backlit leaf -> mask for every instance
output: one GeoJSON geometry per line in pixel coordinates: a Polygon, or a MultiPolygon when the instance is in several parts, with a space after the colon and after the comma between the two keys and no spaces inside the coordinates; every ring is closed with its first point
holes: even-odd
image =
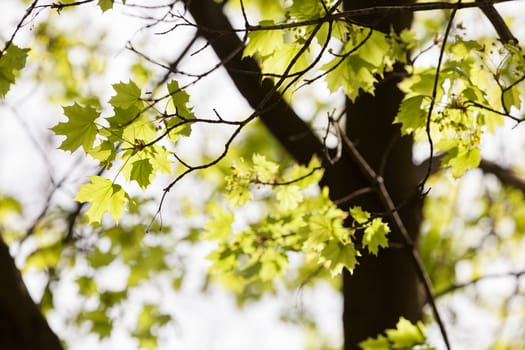
{"type": "Polygon", "coordinates": [[[399,110],[395,118],[394,123],[402,123],[401,129],[404,134],[412,133],[420,128],[423,128],[426,124],[426,120],[427,112],[421,108],[422,103],[425,97],[426,96],[418,95],[405,99],[401,104],[399,110]]]}
{"type": "Polygon", "coordinates": [[[98,5],[103,12],[107,11],[108,10],[113,8],[114,0],[99,0],[98,3],[98,5]]]}
{"type": "Polygon", "coordinates": [[[323,250],[321,254],[322,254],[322,259],[329,270],[332,277],[334,277],[341,274],[343,268],[346,268],[348,271],[352,272],[355,267],[357,263],[357,259],[358,253],[352,243],[347,244],[343,244],[336,240],[331,240],[323,250]]]}
{"type": "Polygon", "coordinates": [[[89,152],[92,147],[98,132],[98,128],[95,121],[99,116],[99,113],[93,108],[89,106],[85,107],[76,104],[63,108],[64,113],[69,120],[66,122],[62,122],[50,129],[58,135],[64,135],[66,138],[59,147],[64,150],[67,150],[73,152],[82,146],[85,152],[89,152]]]}
{"type": "Polygon", "coordinates": [[[424,327],[420,321],[417,325],[413,325],[410,321],[402,317],[401,317],[396,325],[396,329],[387,329],[386,332],[387,336],[393,343],[393,349],[404,349],[413,347],[413,346],[421,344],[425,342],[424,327]]]}
{"type": "Polygon", "coordinates": [[[87,217],[91,223],[101,222],[103,215],[107,212],[109,212],[113,219],[118,222],[123,213],[126,202],[126,194],[120,185],[114,184],[109,180],[100,176],[89,176],[90,183],[81,185],[75,199],[80,202],[88,202],[90,206],[87,212],[87,217]]]}
{"type": "Polygon", "coordinates": [[[374,218],[370,224],[365,228],[362,243],[363,241],[363,246],[367,247],[370,253],[377,255],[378,249],[380,247],[388,247],[388,242],[386,236],[390,231],[388,224],[384,223],[380,218],[374,218]]]}
{"type": "Polygon", "coordinates": [[[149,160],[150,159],[142,159],[136,161],[132,163],[132,167],[130,177],[131,180],[135,180],[139,185],[143,190],[150,184],[150,180],[153,173],[153,168],[149,160]]]}
{"type": "Polygon", "coordinates": [[[8,48],[3,54],[0,58],[0,98],[4,97],[7,93],[9,91],[10,87],[15,81],[16,76],[18,75],[19,71],[23,69],[26,63],[27,55],[29,49],[22,49],[13,44],[11,44],[8,48]]]}
{"type": "Polygon", "coordinates": [[[115,107],[118,107],[126,109],[140,102],[141,92],[140,88],[131,80],[127,83],[122,82],[112,85],[116,93],[108,102],[115,107]]]}
{"type": "Polygon", "coordinates": [[[349,210],[350,214],[355,221],[359,224],[363,224],[367,222],[370,218],[370,213],[367,212],[363,210],[360,206],[355,206],[357,207],[353,207],[349,210]]]}

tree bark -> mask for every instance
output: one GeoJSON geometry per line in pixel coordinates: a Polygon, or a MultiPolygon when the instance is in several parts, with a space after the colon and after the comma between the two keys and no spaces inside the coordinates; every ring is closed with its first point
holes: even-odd
{"type": "MultiPolygon", "coordinates": [[[[355,142],[361,154],[370,166],[382,177],[389,192],[412,239],[416,241],[420,229],[422,201],[416,191],[419,179],[417,170],[412,161],[412,138],[407,136],[401,138],[399,126],[392,124],[403,97],[402,93],[397,87],[398,79],[390,74],[377,84],[375,94],[361,94],[354,103],[347,101],[347,117],[346,132],[349,138],[355,142]]],[[[343,316],[344,328],[345,350],[358,349],[359,342],[394,327],[400,316],[415,322],[422,317],[424,298],[417,272],[408,249],[390,248],[379,252],[377,257],[363,251],[359,266],[351,276],[348,272],[344,276],[344,312],[343,316]]],[[[364,17],[357,19],[364,24],[387,33],[391,30],[398,32],[411,26],[412,14],[408,12],[380,18],[374,17],[364,17]]],[[[369,0],[345,0],[344,5],[346,10],[382,5],[400,4],[414,2],[410,0],[387,1],[369,0]]],[[[352,205],[360,205],[367,210],[384,214],[387,210],[376,194],[358,198],[352,205]]],[[[389,243],[402,247],[406,243],[394,222],[389,222],[392,231],[389,236],[389,243]]],[[[403,72],[402,67],[396,67],[397,73],[403,72]]]]}
{"type": "MultiPolygon", "coordinates": [[[[406,243],[394,223],[389,219],[390,228],[389,241],[393,247],[380,251],[377,257],[361,250],[362,256],[353,275],[346,273],[344,277],[344,319],[345,349],[357,349],[360,341],[380,333],[387,328],[393,328],[401,315],[412,321],[420,320],[424,300],[417,273],[408,249],[403,249],[406,243]]],[[[392,80],[378,84],[375,95],[362,95],[353,103],[348,104],[347,136],[356,144],[361,154],[372,168],[381,175],[407,229],[413,240],[417,239],[421,218],[421,202],[416,191],[418,183],[417,173],[412,161],[412,141],[410,137],[400,137],[399,128],[391,124],[403,95],[396,87],[396,81],[392,80]]],[[[375,193],[357,199],[352,205],[359,205],[371,212],[384,213],[388,211],[375,193]]]]}
{"type": "Polygon", "coordinates": [[[2,276],[2,286],[0,289],[0,349],[33,350],[62,350],[63,348],[58,338],[50,328],[46,320],[41,313],[39,309],[30,296],[26,288],[21,275],[15,264],[15,263],[9,252],[8,246],[4,242],[0,232],[0,276],[2,276]]]}

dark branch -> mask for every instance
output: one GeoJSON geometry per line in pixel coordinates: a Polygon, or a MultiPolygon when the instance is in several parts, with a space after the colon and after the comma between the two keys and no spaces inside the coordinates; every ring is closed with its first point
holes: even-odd
{"type": "Polygon", "coordinates": [[[516,175],[514,171],[510,169],[502,167],[494,162],[487,160],[481,160],[479,167],[484,173],[488,174],[492,174],[497,177],[500,182],[505,185],[515,188],[520,191],[525,195],[525,180],[516,175]]]}
{"type": "Polygon", "coordinates": [[[494,274],[490,274],[474,278],[466,282],[461,283],[453,284],[440,291],[435,294],[436,298],[438,298],[454,292],[460,289],[464,289],[465,288],[476,284],[484,280],[490,279],[503,278],[507,278],[512,277],[518,279],[525,275],[525,270],[514,272],[507,272],[494,274]]]}
{"type": "Polygon", "coordinates": [[[513,43],[517,44],[518,42],[517,38],[514,36],[508,27],[499,13],[494,7],[493,4],[496,1],[479,0],[475,1],[481,5],[479,7],[484,14],[487,18],[492,24],[498,35],[503,43],[513,43]]]}
{"type": "MultiPolygon", "coordinates": [[[[201,30],[200,34],[208,41],[230,76],[233,82],[252,108],[256,110],[260,109],[260,104],[275,88],[269,79],[260,82],[262,74],[258,65],[253,58],[242,58],[242,50],[238,49],[244,45],[235,33],[228,19],[223,14],[221,5],[211,0],[193,0],[186,2],[189,10],[199,28],[206,28],[210,30],[201,30]],[[235,51],[235,57],[231,58],[231,53],[235,51]],[[242,72],[253,72],[248,74],[242,72]]],[[[265,125],[294,158],[301,163],[306,164],[315,153],[321,155],[322,144],[313,133],[309,127],[287,104],[279,94],[275,93],[270,104],[276,106],[270,110],[260,112],[260,118],[265,125]],[[302,137],[293,137],[298,135],[302,137]]]]}

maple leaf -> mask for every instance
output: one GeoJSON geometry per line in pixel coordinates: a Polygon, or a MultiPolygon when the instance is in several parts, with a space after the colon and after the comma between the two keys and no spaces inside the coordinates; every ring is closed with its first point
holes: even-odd
{"type": "Polygon", "coordinates": [[[334,277],[340,274],[345,266],[352,273],[357,263],[357,257],[359,254],[352,243],[348,244],[344,244],[336,240],[331,240],[323,250],[322,253],[322,260],[324,260],[326,266],[330,271],[331,276],[334,277]]]}
{"type": "Polygon", "coordinates": [[[421,108],[425,96],[421,95],[417,95],[406,99],[401,103],[399,110],[395,118],[394,123],[402,123],[401,129],[403,134],[408,134],[413,132],[419,129],[424,127],[426,123],[427,112],[421,108]]]}
{"type": "Polygon", "coordinates": [[[370,217],[370,213],[365,211],[359,206],[354,206],[356,207],[353,207],[349,210],[350,214],[355,221],[359,224],[363,224],[369,221],[370,217]]]}
{"type": "Polygon", "coordinates": [[[117,223],[123,213],[127,195],[120,185],[112,183],[112,181],[100,176],[88,176],[91,182],[86,184],[81,185],[79,190],[75,198],[76,201],[90,203],[90,206],[86,214],[91,223],[101,222],[102,217],[107,211],[117,223]]]}
{"type": "Polygon", "coordinates": [[[396,329],[387,329],[386,333],[388,337],[393,343],[393,348],[397,349],[410,348],[416,345],[424,343],[425,339],[424,334],[424,327],[422,323],[418,321],[417,325],[413,325],[410,321],[402,317],[401,317],[396,325],[396,329]]]}
{"type": "Polygon", "coordinates": [[[10,85],[15,82],[15,78],[19,71],[25,66],[27,55],[28,49],[21,49],[12,43],[7,50],[3,54],[0,58],[0,98],[6,95],[10,88],[10,85]]]}
{"type": "Polygon", "coordinates": [[[363,239],[363,245],[367,247],[370,253],[377,255],[378,249],[380,247],[388,247],[388,242],[386,236],[390,231],[388,224],[384,223],[380,218],[376,218],[372,220],[369,226],[367,226],[364,232],[363,239]]]}
{"type": "Polygon", "coordinates": [[[126,109],[134,105],[138,102],[140,102],[141,92],[140,88],[132,81],[127,82],[129,83],[120,82],[122,83],[114,84],[112,85],[116,93],[109,101],[110,104],[115,107],[120,107],[126,109]]]}
{"type": "Polygon", "coordinates": [[[103,12],[107,11],[108,10],[113,8],[114,0],[99,0],[98,3],[98,5],[102,11],[103,12]]]}
{"type": "Polygon", "coordinates": [[[63,108],[64,113],[69,120],[66,122],[62,122],[50,129],[56,134],[66,136],[66,138],[59,147],[64,150],[68,150],[72,152],[82,146],[85,152],[88,152],[93,146],[98,130],[95,120],[99,117],[100,113],[91,107],[84,107],[75,103],[74,105],[63,108]]]}
{"type": "Polygon", "coordinates": [[[135,180],[139,185],[143,190],[149,185],[151,181],[151,177],[153,173],[153,168],[149,159],[141,159],[132,163],[130,178],[131,180],[135,180]]]}

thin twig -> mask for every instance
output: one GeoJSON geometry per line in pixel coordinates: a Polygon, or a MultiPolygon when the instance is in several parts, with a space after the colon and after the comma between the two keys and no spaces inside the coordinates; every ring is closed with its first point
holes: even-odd
{"type": "Polygon", "coordinates": [[[388,211],[401,235],[413,261],[418,276],[423,284],[427,297],[447,349],[451,349],[447,332],[436,304],[431,280],[425,270],[423,263],[416,246],[413,241],[385,185],[383,178],[376,173],[357,149],[348,136],[343,134],[343,139],[347,148],[362,172],[368,179],[376,190],[387,211],[388,211]]]}
{"type": "MultiPolygon", "coordinates": [[[[436,68],[436,72],[433,85],[430,105],[427,114],[425,131],[429,145],[429,154],[430,154],[428,166],[427,171],[425,175],[419,185],[420,190],[423,194],[425,184],[431,174],[432,170],[432,159],[434,152],[434,146],[431,134],[431,119],[433,110],[436,103],[437,93],[438,86],[441,67],[443,60],[447,42],[449,37],[452,26],[453,20],[457,12],[457,8],[454,8],[452,11],[449,19],[447,25],[443,39],[442,46],[440,51],[436,68]]],[[[456,4],[461,5],[462,0],[458,0],[456,4]]]]}

